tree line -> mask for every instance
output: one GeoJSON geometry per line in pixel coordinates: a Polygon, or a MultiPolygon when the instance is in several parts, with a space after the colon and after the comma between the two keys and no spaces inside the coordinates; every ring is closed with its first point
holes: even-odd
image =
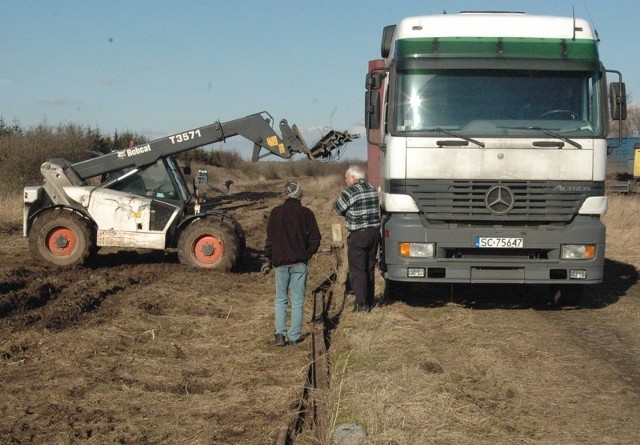
{"type": "MultiPolygon", "coordinates": [[[[9,123],[0,115],[0,161],[3,173],[0,177],[0,194],[19,193],[26,185],[41,185],[42,177],[40,170],[42,163],[49,159],[62,158],[73,163],[116,150],[128,147],[132,140],[138,144],[149,142],[146,137],[131,131],[115,132],[111,135],[104,134],[101,130],[72,123],[53,126],[43,123],[31,128],[25,128],[16,121],[9,123]]],[[[213,150],[203,147],[178,154],[176,158],[201,166],[211,166],[232,169],[239,169],[249,176],[262,176],[268,179],[277,179],[287,175],[297,176],[301,175],[312,176],[331,174],[337,169],[319,161],[297,161],[293,163],[271,162],[261,162],[257,165],[243,160],[240,154],[231,150],[213,150]]]]}

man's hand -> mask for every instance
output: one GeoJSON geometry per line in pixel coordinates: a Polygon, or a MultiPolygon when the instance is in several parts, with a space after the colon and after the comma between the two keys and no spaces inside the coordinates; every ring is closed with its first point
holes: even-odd
{"type": "Polygon", "coordinates": [[[261,267],[261,273],[265,275],[269,273],[272,269],[273,267],[269,260],[265,261],[261,267]]]}

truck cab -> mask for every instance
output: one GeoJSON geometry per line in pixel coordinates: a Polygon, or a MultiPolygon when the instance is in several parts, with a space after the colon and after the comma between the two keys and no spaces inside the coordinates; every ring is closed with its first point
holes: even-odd
{"type": "Polygon", "coordinates": [[[606,211],[605,184],[609,103],[614,120],[625,116],[624,89],[620,73],[604,69],[599,56],[596,32],[586,20],[568,17],[535,16],[517,12],[466,12],[462,13],[411,17],[383,29],[381,59],[370,60],[366,83],[365,118],[369,148],[370,177],[379,185],[383,224],[383,246],[382,265],[388,283],[413,282],[482,283],[528,283],[570,286],[598,283],[603,279],[605,228],[599,217],[606,211]],[[608,71],[620,78],[608,88],[606,77],[608,71]]]}

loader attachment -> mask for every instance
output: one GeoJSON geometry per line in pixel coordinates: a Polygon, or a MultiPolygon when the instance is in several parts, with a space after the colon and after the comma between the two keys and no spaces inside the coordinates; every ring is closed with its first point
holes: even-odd
{"type": "Polygon", "coordinates": [[[314,146],[310,148],[307,154],[310,159],[326,158],[332,154],[332,151],[359,137],[359,134],[351,134],[347,132],[343,132],[334,130],[331,130],[322,137],[314,146]]]}
{"type": "Polygon", "coordinates": [[[335,149],[359,137],[359,134],[352,134],[345,132],[331,130],[325,134],[322,138],[311,147],[307,145],[296,125],[290,127],[286,119],[280,120],[280,127],[283,143],[279,145],[280,153],[275,153],[273,149],[257,143],[254,144],[254,148],[251,161],[256,162],[262,158],[271,154],[276,154],[281,157],[288,159],[295,154],[299,153],[304,154],[311,160],[329,157],[335,149]],[[268,153],[260,154],[262,148],[267,148],[268,153]]]}

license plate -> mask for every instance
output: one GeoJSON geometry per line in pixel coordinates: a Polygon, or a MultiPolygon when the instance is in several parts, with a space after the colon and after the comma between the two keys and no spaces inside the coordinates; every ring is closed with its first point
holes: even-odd
{"type": "Polygon", "coordinates": [[[524,242],[524,238],[498,237],[475,237],[475,247],[480,248],[523,248],[524,242]]]}

